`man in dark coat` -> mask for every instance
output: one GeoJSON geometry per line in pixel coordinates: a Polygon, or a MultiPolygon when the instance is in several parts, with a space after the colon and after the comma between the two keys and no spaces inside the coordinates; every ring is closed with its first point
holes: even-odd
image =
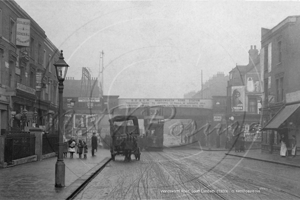
{"type": "Polygon", "coordinates": [[[93,157],[96,149],[97,151],[98,143],[98,139],[95,132],[94,131],[92,138],[91,137],[91,141],[92,145],[91,143],[92,149],[92,155],[93,157]]]}

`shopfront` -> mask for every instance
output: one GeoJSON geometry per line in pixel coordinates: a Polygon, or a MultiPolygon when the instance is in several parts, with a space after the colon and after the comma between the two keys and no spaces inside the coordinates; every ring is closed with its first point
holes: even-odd
{"type": "Polygon", "coordinates": [[[5,133],[7,129],[8,115],[8,106],[9,106],[7,97],[3,95],[0,95],[0,131],[1,129],[0,135],[5,133]]]}
{"type": "MultiPolygon", "coordinates": [[[[34,106],[36,101],[35,90],[32,88],[26,86],[19,83],[17,83],[16,95],[11,97],[12,101],[12,110],[11,112],[13,116],[18,115],[25,116],[26,114],[26,125],[24,126],[28,127],[32,126],[32,123],[34,123],[34,114],[35,110],[34,106]]],[[[11,126],[12,130],[18,130],[21,128],[22,122],[15,117],[11,121],[11,126]]]]}
{"type": "Polygon", "coordinates": [[[262,151],[266,151],[272,153],[276,152],[279,153],[280,147],[280,140],[283,135],[286,139],[287,137],[286,141],[288,149],[291,148],[291,144],[292,136],[295,135],[298,145],[300,142],[300,136],[299,132],[300,128],[300,123],[298,119],[299,119],[300,115],[300,108],[299,110],[300,104],[298,103],[294,103],[292,104],[287,104],[283,106],[278,110],[264,126],[262,130],[263,131],[262,140],[262,151]]]}

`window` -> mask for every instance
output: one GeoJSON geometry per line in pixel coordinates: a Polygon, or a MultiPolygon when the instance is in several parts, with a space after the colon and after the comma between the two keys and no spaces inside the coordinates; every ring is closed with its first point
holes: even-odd
{"type": "Polygon", "coordinates": [[[280,78],[280,82],[281,96],[281,101],[285,100],[284,99],[284,92],[283,81],[283,77],[280,78]]]}
{"type": "Polygon", "coordinates": [[[2,20],[3,22],[2,15],[2,10],[0,8],[0,36],[2,36],[2,30],[3,32],[2,27],[2,20]]]}
{"type": "Polygon", "coordinates": [[[49,79],[48,92],[49,98],[47,100],[51,101],[52,95],[52,80],[49,79]]]}
{"type": "Polygon", "coordinates": [[[284,94],[283,81],[283,77],[276,79],[276,102],[280,102],[284,100],[284,94]]]}
{"type": "Polygon", "coordinates": [[[46,55],[46,51],[44,48],[43,55],[43,67],[46,68],[47,64],[46,55]]]}
{"type": "Polygon", "coordinates": [[[279,41],[278,44],[278,62],[281,63],[282,59],[282,51],[281,47],[282,49],[281,41],[279,41]]]}
{"type": "Polygon", "coordinates": [[[256,97],[249,97],[248,102],[248,112],[251,113],[257,113],[257,101],[256,97]]]}
{"type": "Polygon", "coordinates": [[[267,78],[265,79],[264,80],[264,88],[265,102],[264,102],[266,106],[268,102],[268,78],[267,78]]]}
{"type": "Polygon", "coordinates": [[[267,44],[264,48],[264,71],[268,71],[268,46],[267,44]]]}
{"type": "Polygon", "coordinates": [[[41,52],[42,49],[41,44],[38,44],[38,63],[41,64],[42,64],[42,50],[41,52]]]}
{"type": "Polygon", "coordinates": [[[49,54],[48,61],[48,70],[51,74],[52,70],[52,65],[51,54],[49,54]]]}
{"type": "Polygon", "coordinates": [[[45,96],[44,95],[44,100],[48,100],[49,98],[49,94],[48,93],[49,89],[49,85],[47,84],[45,84],[45,88],[44,92],[45,96]]]}
{"type": "Polygon", "coordinates": [[[14,20],[12,18],[10,21],[9,37],[9,41],[14,44],[15,44],[16,40],[16,25],[14,20]]]}
{"type": "Polygon", "coordinates": [[[11,68],[12,63],[10,61],[9,64],[9,71],[8,84],[9,87],[12,87],[12,66],[11,68]]]}
{"type": "Polygon", "coordinates": [[[30,74],[30,87],[34,88],[35,86],[35,75],[34,71],[31,71],[30,74]]]}
{"type": "Polygon", "coordinates": [[[35,46],[34,39],[35,38],[31,38],[30,45],[30,55],[33,60],[35,59],[35,49],[34,46],[35,48],[34,44],[35,46]]]}

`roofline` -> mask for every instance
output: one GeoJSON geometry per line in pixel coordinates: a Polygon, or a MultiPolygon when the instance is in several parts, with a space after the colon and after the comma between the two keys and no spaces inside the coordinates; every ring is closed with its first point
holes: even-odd
{"type": "MultiPolygon", "coordinates": [[[[293,16],[289,16],[285,18],[272,28],[270,29],[269,30],[267,33],[262,36],[262,40],[267,37],[271,34],[275,32],[282,27],[287,24],[293,22],[295,22],[290,19],[297,18],[299,18],[300,16],[300,15],[291,15],[293,16]]],[[[263,29],[267,29],[269,28],[265,28],[263,29]]]]}
{"type": "Polygon", "coordinates": [[[43,34],[46,38],[46,34],[44,29],[40,26],[39,25],[24,9],[17,3],[13,0],[8,0],[10,1],[4,1],[2,2],[7,3],[16,8],[16,10],[19,10],[21,14],[22,14],[30,19],[31,23],[32,21],[34,26],[36,29],[40,29],[37,31],[40,31],[40,33],[44,33],[43,34]]]}

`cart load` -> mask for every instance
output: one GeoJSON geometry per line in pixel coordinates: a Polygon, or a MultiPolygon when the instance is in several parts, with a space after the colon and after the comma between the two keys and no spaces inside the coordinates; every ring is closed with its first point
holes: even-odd
{"type": "Polygon", "coordinates": [[[139,132],[138,118],[135,116],[116,116],[109,120],[110,124],[110,128],[111,142],[110,148],[112,160],[115,160],[115,156],[118,155],[123,155],[125,156],[125,160],[131,160],[131,154],[135,155],[136,160],[140,160],[140,150],[137,143],[138,137],[140,133],[139,132]]]}

